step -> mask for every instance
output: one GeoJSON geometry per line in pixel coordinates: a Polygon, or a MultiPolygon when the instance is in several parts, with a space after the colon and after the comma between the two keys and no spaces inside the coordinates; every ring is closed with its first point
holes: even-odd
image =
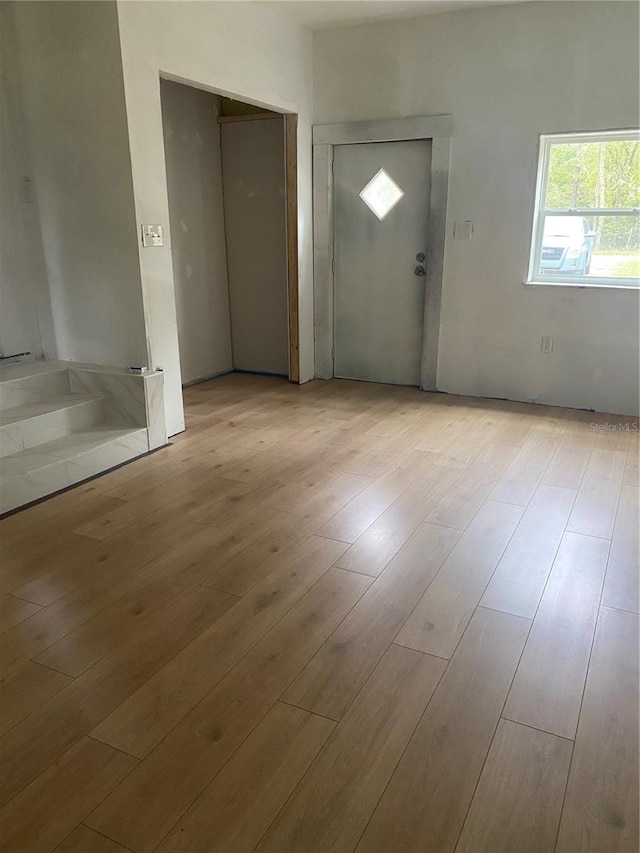
{"type": "Polygon", "coordinates": [[[69,392],[45,399],[7,408],[0,409],[0,456],[9,455],[56,439],[75,431],[88,428],[104,420],[105,411],[103,399],[99,395],[69,392]]]}
{"type": "Polygon", "coordinates": [[[147,428],[131,428],[97,424],[87,429],[74,432],[25,450],[5,456],[0,459],[0,480],[2,484],[0,495],[0,513],[4,513],[80,482],[148,452],[147,428]]]}
{"type": "MultiPolygon", "coordinates": [[[[43,363],[38,362],[28,366],[35,372],[29,373],[23,371],[23,375],[12,370],[12,366],[0,368],[0,409],[5,409],[37,402],[71,392],[69,372],[68,368],[58,366],[47,369],[42,367],[43,363]]],[[[15,365],[13,367],[26,369],[27,365],[15,365]]]]}

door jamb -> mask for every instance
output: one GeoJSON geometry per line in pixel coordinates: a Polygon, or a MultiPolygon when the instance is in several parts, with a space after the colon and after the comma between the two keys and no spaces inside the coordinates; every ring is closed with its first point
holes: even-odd
{"type": "Polygon", "coordinates": [[[335,145],[425,139],[432,140],[431,165],[431,183],[429,205],[429,230],[426,254],[425,299],[420,388],[426,391],[436,391],[438,353],[450,160],[450,146],[454,118],[449,115],[436,116],[324,125],[318,125],[313,128],[314,288],[315,361],[317,378],[329,379],[334,377],[333,340],[334,318],[333,190],[333,154],[335,145]]]}
{"type": "Polygon", "coordinates": [[[298,233],[297,174],[297,137],[298,115],[289,113],[284,115],[285,155],[286,230],[287,250],[287,270],[289,357],[289,381],[299,384],[300,378],[299,355],[299,296],[298,233]]]}

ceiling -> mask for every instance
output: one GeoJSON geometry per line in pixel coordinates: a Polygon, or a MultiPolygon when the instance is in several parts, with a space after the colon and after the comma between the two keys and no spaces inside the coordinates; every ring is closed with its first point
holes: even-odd
{"type": "Polygon", "coordinates": [[[327,29],[392,19],[407,18],[476,7],[502,5],[518,2],[526,2],[526,0],[269,0],[269,4],[277,7],[303,26],[315,30],[327,29]]]}

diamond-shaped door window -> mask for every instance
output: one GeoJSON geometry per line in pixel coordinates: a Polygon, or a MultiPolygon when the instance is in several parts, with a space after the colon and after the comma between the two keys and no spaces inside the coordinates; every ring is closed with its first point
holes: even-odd
{"type": "Polygon", "coordinates": [[[404,192],[388,174],[382,167],[359,194],[361,198],[377,217],[380,220],[384,219],[388,213],[392,210],[404,195],[404,192]]]}

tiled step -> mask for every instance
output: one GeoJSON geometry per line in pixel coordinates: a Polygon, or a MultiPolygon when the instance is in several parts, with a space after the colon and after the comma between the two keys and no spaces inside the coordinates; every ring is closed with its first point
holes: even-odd
{"type": "Polygon", "coordinates": [[[0,366],[0,513],[10,511],[87,479],[163,445],[167,442],[162,389],[162,374],[156,371],[143,375],[130,374],[123,368],[67,362],[41,360],[0,366]]]}
{"type": "MultiPolygon", "coordinates": [[[[34,372],[21,375],[16,368],[27,368],[25,364],[0,368],[0,408],[5,409],[37,402],[71,392],[68,368],[59,367],[48,369],[41,368],[41,372],[34,372]]],[[[34,371],[41,363],[28,366],[34,371]]]]}
{"type": "Polygon", "coordinates": [[[147,428],[124,428],[98,424],[88,429],[77,431],[29,449],[5,456],[0,461],[0,514],[72,485],[148,452],[147,428]]]}
{"type": "Polygon", "coordinates": [[[104,419],[104,400],[98,395],[67,392],[41,400],[0,409],[0,457],[16,453],[56,439],[75,431],[89,428],[104,419]]]}

